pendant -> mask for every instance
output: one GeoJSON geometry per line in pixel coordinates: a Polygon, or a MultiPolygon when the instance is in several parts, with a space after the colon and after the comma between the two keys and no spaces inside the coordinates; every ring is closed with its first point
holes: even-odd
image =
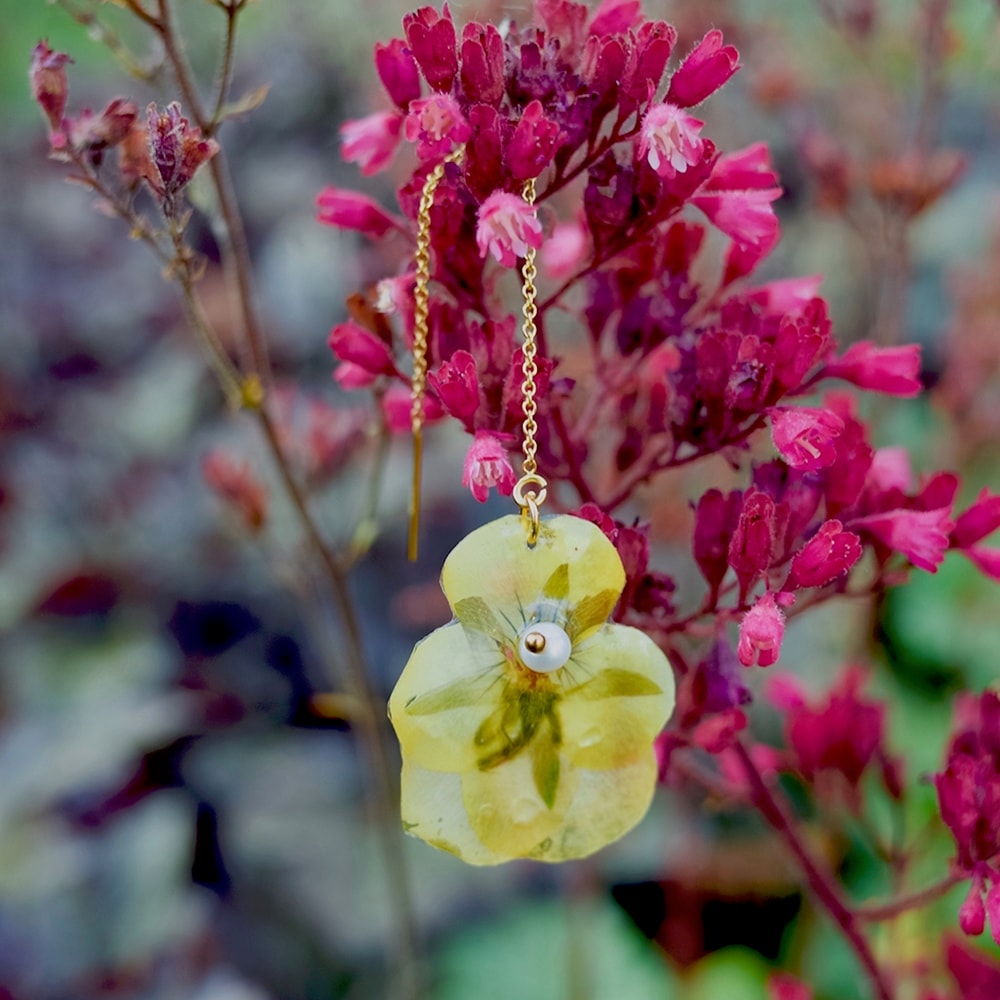
{"type": "Polygon", "coordinates": [[[464,538],[446,558],[440,581],[455,618],[417,643],[390,697],[389,712],[402,752],[402,815],[405,831],[474,865],[491,865],[517,858],[556,862],[587,856],[624,835],[644,817],[652,799],[658,774],[653,742],[674,708],[674,679],[667,657],[642,630],[608,621],[625,584],[625,572],[615,547],[594,523],[568,515],[542,517],[532,545],[524,516],[510,515],[487,524],[464,538]]]}

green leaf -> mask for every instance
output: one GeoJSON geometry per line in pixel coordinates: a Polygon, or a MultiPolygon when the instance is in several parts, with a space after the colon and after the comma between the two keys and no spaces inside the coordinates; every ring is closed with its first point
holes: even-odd
{"type": "Polygon", "coordinates": [[[574,642],[583,632],[608,620],[619,598],[619,591],[612,589],[608,589],[582,599],[570,612],[567,623],[567,633],[574,642]]]}
{"type": "Polygon", "coordinates": [[[458,601],[454,606],[455,613],[461,624],[468,629],[484,634],[502,644],[510,641],[493,612],[482,598],[476,597],[470,597],[458,601]]]}
{"type": "Polygon", "coordinates": [[[496,679],[495,673],[491,671],[471,678],[463,678],[412,699],[405,704],[405,711],[411,715],[428,715],[454,709],[471,707],[482,703],[486,692],[496,679]]]}
{"type": "Polygon", "coordinates": [[[569,594],[569,568],[568,563],[562,563],[551,575],[543,587],[542,597],[556,601],[565,601],[569,594]]]}
{"type": "Polygon", "coordinates": [[[536,787],[540,796],[548,808],[552,809],[554,805],[560,776],[560,763],[555,741],[550,734],[547,738],[540,737],[533,743],[532,754],[533,777],[536,787]]]}
{"type": "Polygon", "coordinates": [[[578,697],[587,700],[597,700],[615,697],[631,697],[663,694],[662,689],[654,682],[644,675],[618,668],[611,668],[602,671],[593,679],[567,692],[566,696],[578,697]]]}

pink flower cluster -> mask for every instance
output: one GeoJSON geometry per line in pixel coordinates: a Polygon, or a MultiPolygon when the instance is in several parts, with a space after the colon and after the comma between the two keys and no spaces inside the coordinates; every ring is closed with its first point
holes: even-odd
{"type": "MultiPolygon", "coordinates": [[[[456,420],[472,438],[461,480],[478,500],[512,490],[521,431],[521,368],[516,307],[506,305],[498,279],[533,248],[540,250],[538,461],[560,504],[597,523],[620,552],[628,579],[614,617],[645,629],[669,649],[680,676],[676,719],[659,744],[665,773],[676,749],[712,753],[730,785],[751,794],[736,747],[748,725],[746,667],[778,664],[788,623],[817,603],[845,592],[865,594],[898,581],[913,569],[934,573],[952,549],[1000,580],[1000,550],[983,543],[1000,525],[1000,496],[985,492],[966,510],[955,512],[958,478],[946,472],[916,477],[902,448],[877,448],[857,401],[859,391],[909,399],[922,391],[920,347],[884,347],[868,340],[839,347],[815,275],[758,283],[752,277],[781,237],[775,206],[782,193],[765,144],[720,152],[696,109],[739,71],[739,55],[714,29],[677,61],[673,26],[645,18],[637,1],[605,0],[593,11],[569,0],[538,0],[531,23],[456,25],[448,9],[423,8],[404,18],[404,37],[376,47],[375,65],[393,107],[344,126],[344,155],[366,173],[401,168],[397,214],[358,193],[330,187],[319,195],[320,220],[380,240],[412,230],[427,172],[448,157],[431,212],[432,274],[426,418],[456,420]],[[680,598],[672,578],[652,567],[646,527],[617,520],[614,513],[662,473],[719,454],[747,476],[744,489],[709,489],[694,500],[690,555],[704,582],[704,593],[680,598]],[[550,348],[548,322],[558,309],[578,319],[580,335],[564,357],[550,348]],[[709,648],[692,656],[676,634],[710,636],[709,648]],[[526,180],[534,180],[535,204],[523,197],[526,180]]],[[[790,684],[774,686],[772,699],[786,720],[784,751],[758,745],[747,751],[762,773],[793,772],[820,795],[835,790],[855,810],[861,808],[860,782],[873,771],[890,798],[902,796],[903,768],[886,747],[885,707],[864,694],[865,671],[848,666],[822,700],[812,701],[790,684]]],[[[413,281],[409,243],[399,251],[399,273],[378,282],[377,324],[341,323],[331,335],[338,382],[349,389],[377,385],[391,426],[404,432],[409,426],[407,352],[412,341],[413,281]]],[[[958,838],[974,888],[964,924],[974,928],[993,862],[978,838],[987,821],[968,810],[994,808],[982,754],[974,765],[955,758],[938,781],[943,813],[958,838]]],[[[797,984],[781,982],[774,991],[796,996],[797,984]]],[[[1000,890],[989,889],[984,906],[993,906],[1000,890]]]]}

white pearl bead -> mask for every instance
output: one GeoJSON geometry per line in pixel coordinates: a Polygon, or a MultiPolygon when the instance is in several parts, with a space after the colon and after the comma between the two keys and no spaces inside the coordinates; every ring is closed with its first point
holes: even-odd
{"type": "Polygon", "coordinates": [[[572,654],[572,643],[567,633],[558,625],[552,622],[536,622],[525,627],[519,637],[518,651],[520,659],[525,666],[536,672],[553,672],[566,664],[572,654]],[[536,651],[529,648],[528,641],[530,637],[531,645],[542,645],[541,649],[536,651]]]}

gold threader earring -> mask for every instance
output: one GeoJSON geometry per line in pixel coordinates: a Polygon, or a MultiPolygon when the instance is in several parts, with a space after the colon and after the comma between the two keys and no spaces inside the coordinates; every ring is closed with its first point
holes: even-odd
{"type": "MultiPolygon", "coordinates": [[[[594,523],[568,514],[540,516],[549,486],[538,470],[536,282],[535,249],[527,248],[522,267],[522,475],[512,493],[521,513],[499,518],[473,531],[452,550],[442,567],[441,584],[455,618],[416,644],[389,700],[389,712],[402,752],[401,813],[406,831],[472,864],[490,865],[520,857],[555,862],[586,856],[624,835],[646,815],[655,789],[658,766],[652,743],[674,708],[674,678],[666,656],[644,632],[609,620],[626,582],[625,571],[615,546],[594,523]]],[[[431,276],[431,207],[448,162],[461,162],[461,148],[427,175],[418,210],[411,421],[415,448],[408,553],[416,558],[431,276]]],[[[535,181],[528,180],[521,194],[527,203],[535,202],[535,181]]]]}

